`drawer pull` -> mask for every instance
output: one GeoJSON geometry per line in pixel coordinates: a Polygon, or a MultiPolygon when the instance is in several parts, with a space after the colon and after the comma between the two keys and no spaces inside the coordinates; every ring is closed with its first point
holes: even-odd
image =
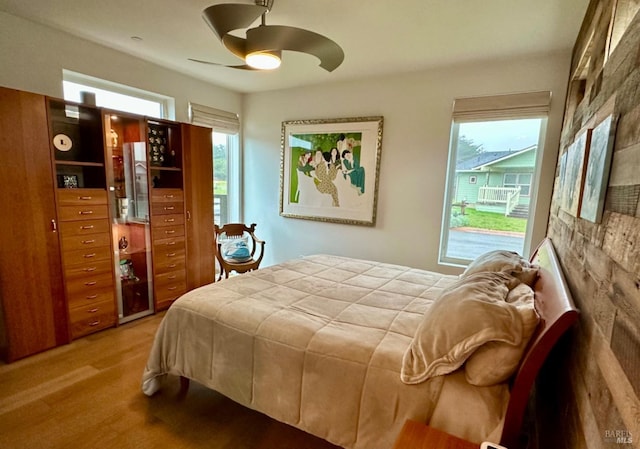
{"type": "Polygon", "coordinates": [[[89,282],[85,282],[85,285],[88,286],[93,286],[97,284],[97,282],[95,281],[91,281],[89,282]]]}
{"type": "Polygon", "coordinates": [[[173,234],[177,231],[173,230],[169,230],[165,231],[165,234],[173,234]]]}
{"type": "Polygon", "coordinates": [[[88,312],[86,313],[95,313],[99,311],[99,308],[94,308],[86,311],[88,312]]]}
{"type": "Polygon", "coordinates": [[[173,206],[165,206],[164,209],[166,211],[171,211],[175,210],[175,207],[173,206]]]}
{"type": "Polygon", "coordinates": [[[92,210],[88,210],[86,211],[79,211],[79,215],[90,215],[94,213],[94,211],[92,210]]]}
{"type": "Polygon", "coordinates": [[[83,225],[82,227],[81,225],[81,230],[90,230],[94,228],[94,225],[83,225]]]}
{"type": "Polygon", "coordinates": [[[98,268],[96,267],[88,267],[83,269],[85,270],[83,271],[88,272],[92,272],[96,270],[98,268]]]}
{"type": "Polygon", "coordinates": [[[167,253],[167,257],[175,257],[176,255],[176,253],[167,253]]]}
{"type": "Polygon", "coordinates": [[[90,295],[86,296],[86,299],[93,300],[91,299],[95,299],[99,296],[96,294],[92,294],[94,295],[90,295]]]}
{"type": "Polygon", "coordinates": [[[168,242],[167,245],[169,246],[176,245],[176,241],[170,241],[172,242],[168,242]]]}
{"type": "Polygon", "coordinates": [[[80,200],[92,200],[92,197],[90,196],[81,196],[77,198],[80,200]]]}
{"type": "Polygon", "coordinates": [[[96,253],[89,253],[91,254],[86,254],[82,257],[87,258],[92,258],[96,256],[96,253]]]}
{"type": "Polygon", "coordinates": [[[97,321],[94,321],[90,323],[89,322],[89,326],[94,327],[100,324],[100,320],[95,320],[97,321]]]}
{"type": "Polygon", "coordinates": [[[175,286],[171,286],[173,287],[169,287],[166,289],[172,291],[177,289],[177,287],[175,286]]]}
{"type": "Polygon", "coordinates": [[[174,280],[178,277],[175,275],[170,276],[166,277],[170,280],[174,280]]]}
{"type": "Polygon", "coordinates": [[[84,240],[83,239],[82,244],[91,244],[95,243],[96,240],[94,239],[90,239],[92,240],[84,240]]]}
{"type": "Polygon", "coordinates": [[[174,263],[175,264],[171,264],[167,266],[170,268],[174,268],[178,265],[174,263]]]}
{"type": "Polygon", "coordinates": [[[174,218],[170,218],[163,220],[168,223],[172,223],[176,221],[175,220],[174,218]]]}
{"type": "Polygon", "coordinates": [[[166,194],[165,193],[164,198],[168,198],[170,199],[174,198],[174,195],[172,194],[166,194]]]}

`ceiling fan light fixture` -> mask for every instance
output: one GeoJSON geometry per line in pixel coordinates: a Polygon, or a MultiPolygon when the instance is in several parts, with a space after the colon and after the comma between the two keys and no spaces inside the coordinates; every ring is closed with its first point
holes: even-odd
{"type": "Polygon", "coordinates": [[[256,69],[265,70],[271,70],[275,69],[279,67],[281,63],[281,51],[256,51],[250,53],[246,55],[245,60],[246,64],[256,69]]]}

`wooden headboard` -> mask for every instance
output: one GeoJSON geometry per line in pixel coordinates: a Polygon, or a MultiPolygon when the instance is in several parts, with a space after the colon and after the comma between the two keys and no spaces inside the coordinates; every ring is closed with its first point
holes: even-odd
{"type": "Polygon", "coordinates": [[[539,276],[534,286],[536,308],[541,319],[537,329],[522,360],[520,367],[514,378],[507,410],[500,444],[512,449],[518,449],[520,445],[519,437],[521,432],[525,412],[536,376],[549,353],[558,340],[572,325],[578,318],[579,312],[574,304],[556,255],[551,239],[546,238],[539,246],[531,258],[531,262],[540,266],[539,276]]]}

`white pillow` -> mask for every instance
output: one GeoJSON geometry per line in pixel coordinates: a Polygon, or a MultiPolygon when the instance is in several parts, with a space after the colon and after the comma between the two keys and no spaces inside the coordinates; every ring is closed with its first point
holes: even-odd
{"type": "Polygon", "coordinates": [[[221,245],[222,258],[230,262],[234,262],[238,263],[247,261],[251,259],[251,255],[249,250],[247,237],[240,238],[228,238],[220,241],[221,245]]]}
{"type": "Polygon", "coordinates": [[[501,342],[493,341],[487,343],[478,348],[467,360],[465,364],[465,372],[466,380],[471,384],[478,386],[490,386],[506,381],[513,375],[518,368],[528,343],[536,328],[540,319],[535,307],[533,290],[524,283],[519,285],[509,292],[506,301],[515,306],[523,321],[523,331],[521,343],[515,345],[501,342]]]}
{"type": "Polygon", "coordinates": [[[508,272],[528,285],[533,286],[537,277],[539,267],[533,264],[515,252],[503,250],[495,250],[483,254],[479,256],[466,268],[461,277],[465,277],[478,272],[487,271],[496,272],[501,271],[508,272]]]}
{"type": "Polygon", "coordinates": [[[523,322],[516,306],[506,301],[509,291],[521,283],[518,279],[505,272],[478,272],[461,279],[444,291],[425,313],[423,319],[403,357],[401,372],[401,380],[408,384],[422,383],[432,377],[447,374],[458,369],[477,348],[490,341],[496,341],[517,345],[522,342],[523,322]]]}

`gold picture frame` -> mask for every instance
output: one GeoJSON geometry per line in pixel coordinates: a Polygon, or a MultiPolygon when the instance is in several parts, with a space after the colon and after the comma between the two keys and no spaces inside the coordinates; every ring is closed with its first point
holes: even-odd
{"type": "Polygon", "coordinates": [[[280,215],[284,217],[369,226],[375,226],[378,193],[383,123],[383,116],[366,117],[283,121],[282,126],[281,145],[280,200],[280,215]]]}

